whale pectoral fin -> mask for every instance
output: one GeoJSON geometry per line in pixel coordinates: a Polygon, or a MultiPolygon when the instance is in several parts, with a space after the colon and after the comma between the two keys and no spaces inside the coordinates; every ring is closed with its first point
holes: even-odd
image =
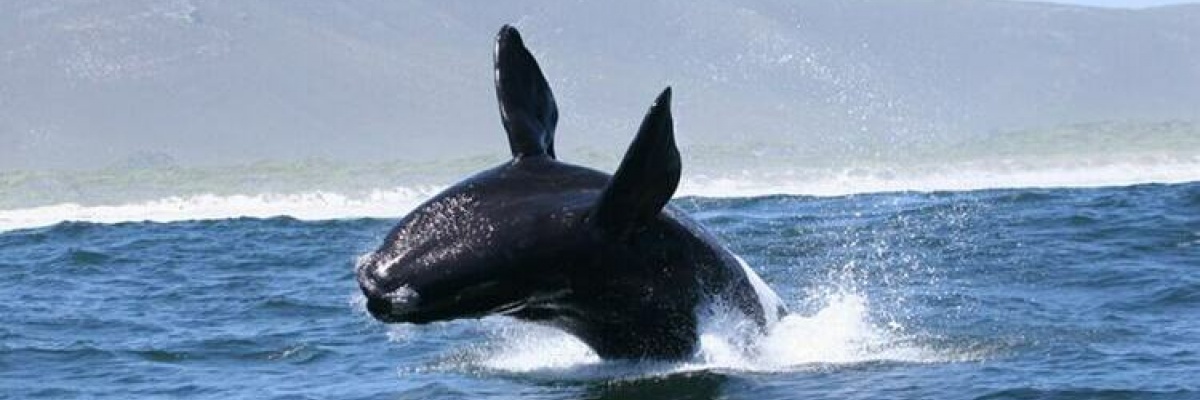
{"type": "Polygon", "coordinates": [[[634,228],[655,218],[668,202],[678,186],[681,172],[681,161],[673,135],[673,122],[670,109],[671,88],[667,87],[659,96],[645,117],[634,140],[630,146],[612,179],[602,192],[590,218],[592,223],[611,234],[624,235],[634,228]]]}
{"type": "Polygon", "coordinates": [[[546,155],[554,158],[553,136],[557,121],[558,113],[553,94],[542,72],[533,56],[525,47],[518,30],[506,24],[499,32],[494,56],[496,88],[502,122],[507,132],[513,157],[519,159],[523,157],[546,155]]]}

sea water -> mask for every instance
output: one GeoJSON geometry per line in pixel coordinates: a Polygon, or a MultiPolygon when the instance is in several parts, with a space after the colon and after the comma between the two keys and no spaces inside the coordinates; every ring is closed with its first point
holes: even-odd
{"type": "Polygon", "coordinates": [[[1200,182],[1073,188],[1035,188],[855,193],[818,196],[725,193],[710,184],[673,201],[720,237],[773,287],[792,311],[762,335],[744,328],[745,320],[704,310],[700,351],[692,358],[673,362],[603,361],[576,339],[556,330],[499,317],[419,325],[384,325],[367,315],[351,269],[357,256],[372,250],[404,211],[438,189],[434,186],[351,196],[341,194],[184,196],[111,205],[64,204],[9,209],[0,217],[0,313],[0,398],[291,398],[538,399],[724,398],[729,399],[872,398],[1200,398],[1200,209],[1200,182]]]}

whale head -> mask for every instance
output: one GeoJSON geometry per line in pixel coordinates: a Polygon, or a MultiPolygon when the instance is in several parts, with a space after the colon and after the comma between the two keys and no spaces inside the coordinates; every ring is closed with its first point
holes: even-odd
{"type": "Polygon", "coordinates": [[[507,179],[497,179],[486,182],[457,186],[435,197],[406,216],[387,237],[380,248],[360,259],[357,272],[359,284],[367,299],[367,309],[376,318],[386,322],[422,323],[461,318],[474,318],[495,314],[508,314],[520,311],[536,299],[546,300],[553,293],[567,289],[563,275],[550,273],[548,260],[560,253],[578,251],[562,240],[569,227],[560,223],[563,218],[576,218],[556,213],[557,208],[543,206],[534,201],[505,201],[510,196],[493,190],[498,186],[507,186],[507,179]]]}

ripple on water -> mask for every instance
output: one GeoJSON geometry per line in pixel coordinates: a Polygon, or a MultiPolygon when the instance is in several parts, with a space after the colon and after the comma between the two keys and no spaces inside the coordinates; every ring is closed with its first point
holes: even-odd
{"type": "Polygon", "coordinates": [[[1007,190],[961,193],[903,193],[821,198],[781,196],[758,199],[689,199],[679,202],[725,239],[797,310],[761,336],[744,332],[735,320],[708,315],[698,356],[681,362],[603,361],[574,337],[555,330],[500,318],[415,326],[384,326],[366,315],[352,273],[354,257],[378,244],[395,220],[297,221],[289,218],[118,224],[65,223],[50,227],[0,233],[0,364],[0,397],[25,398],[595,398],[993,398],[1197,398],[1200,275],[1195,268],[1200,184],[1128,188],[1007,190]]]}

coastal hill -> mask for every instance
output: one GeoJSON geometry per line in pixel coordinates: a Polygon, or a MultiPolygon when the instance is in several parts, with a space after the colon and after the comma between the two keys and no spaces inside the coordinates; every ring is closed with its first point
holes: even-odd
{"type": "Polygon", "coordinates": [[[560,149],[624,147],[654,96],[665,84],[676,87],[676,113],[681,145],[697,147],[764,142],[835,152],[955,142],[974,137],[995,142],[997,134],[1074,126],[1146,124],[1193,127],[1200,114],[1200,6],[1188,5],[1131,10],[1006,1],[774,0],[532,1],[504,2],[367,1],[350,3],[313,0],[258,2],[203,0],[132,0],[110,1],[16,0],[0,3],[0,170],[79,169],[119,165],[132,159],[184,165],[208,166],[264,160],[329,159],[341,162],[404,160],[424,161],[505,151],[492,90],[491,54],[493,35],[502,23],[516,23],[544,67],[558,98],[561,115],[557,142],[560,149]]]}

